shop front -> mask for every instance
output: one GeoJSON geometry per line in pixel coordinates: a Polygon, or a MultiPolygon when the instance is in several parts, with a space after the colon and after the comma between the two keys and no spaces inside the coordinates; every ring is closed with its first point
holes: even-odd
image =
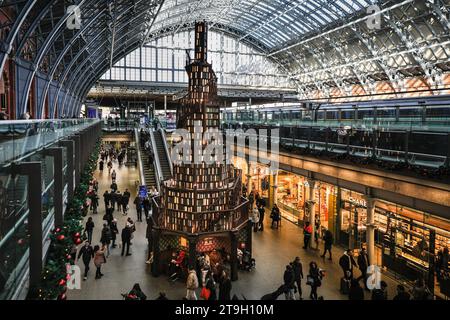
{"type": "Polygon", "coordinates": [[[262,198],[266,200],[266,204],[269,205],[270,183],[270,169],[268,166],[259,164],[251,164],[249,172],[248,167],[248,163],[243,158],[235,157],[234,156],[233,163],[237,168],[242,170],[243,174],[242,182],[246,189],[248,189],[250,178],[250,188],[262,198]]]}
{"type": "Polygon", "coordinates": [[[280,209],[282,217],[302,227],[305,220],[305,207],[308,200],[309,200],[310,188],[314,187],[314,193],[316,225],[316,229],[321,231],[318,233],[321,235],[324,229],[329,229],[333,232],[335,228],[336,207],[337,193],[337,187],[323,182],[317,182],[312,187],[305,176],[301,176],[280,170],[278,173],[276,198],[277,204],[280,209]]]}

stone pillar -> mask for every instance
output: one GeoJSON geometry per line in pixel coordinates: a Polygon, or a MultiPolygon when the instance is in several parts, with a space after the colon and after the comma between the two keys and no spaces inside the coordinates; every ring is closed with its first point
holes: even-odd
{"type": "Polygon", "coordinates": [[[230,277],[231,281],[235,281],[238,280],[238,260],[237,256],[238,244],[238,235],[236,231],[234,231],[230,233],[231,247],[230,260],[231,272],[230,277]]]}
{"type": "Polygon", "coordinates": [[[252,162],[248,161],[247,170],[247,175],[246,173],[247,181],[247,198],[250,195],[252,187],[251,180],[251,163],[252,162]]]}
{"type": "Polygon", "coordinates": [[[316,248],[318,247],[318,243],[316,243],[315,238],[315,234],[316,230],[315,229],[315,208],[316,204],[315,193],[316,181],[312,179],[308,179],[307,181],[309,190],[308,189],[307,207],[308,205],[309,216],[307,221],[309,221],[312,228],[312,232],[310,244],[310,248],[316,248]]]}
{"type": "Polygon", "coordinates": [[[368,256],[370,264],[374,265],[376,264],[375,245],[375,228],[376,228],[374,220],[375,212],[375,199],[370,196],[366,195],[365,198],[367,209],[366,233],[366,243],[368,256]]]}
{"type": "Polygon", "coordinates": [[[271,209],[277,201],[277,192],[278,172],[276,172],[276,173],[269,176],[269,204],[269,209],[271,209]]]}
{"type": "Polygon", "coordinates": [[[165,120],[167,123],[167,95],[164,95],[164,114],[165,120]]]}

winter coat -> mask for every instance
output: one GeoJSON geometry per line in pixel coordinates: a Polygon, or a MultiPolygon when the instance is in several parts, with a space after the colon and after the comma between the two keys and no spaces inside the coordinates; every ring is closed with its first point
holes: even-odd
{"type": "Polygon", "coordinates": [[[344,253],[341,257],[339,261],[339,264],[343,270],[353,270],[353,266],[357,265],[356,264],[352,256],[350,256],[346,253],[344,253]]]}
{"type": "Polygon", "coordinates": [[[189,290],[194,290],[198,288],[199,287],[199,283],[197,275],[195,270],[191,270],[188,275],[187,281],[186,284],[186,288],[189,290]]]}
{"type": "Polygon", "coordinates": [[[88,232],[94,231],[93,230],[95,226],[94,222],[93,221],[90,221],[86,222],[85,230],[88,232]]]}
{"type": "Polygon", "coordinates": [[[131,233],[132,233],[130,228],[128,227],[124,227],[122,230],[121,234],[122,242],[130,242],[131,240],[131,233]]]}
{"type": "Polygon", "coordinates": [[[256,208],[252,210],[252,222],[256,224],[257,223],[259,223],[260,217],[258,209],[256,209],[256,208]]]}
{"type": "Polygon", "coordinates": [[[325,247],[331,249],[333,242],[333,233],[332,235],[331,231],[327,230],[325,233],[324,237],[323,240],[324,238],[325,247]]]}
{"type": "Polygon", "coordinates": [[[274,208],[276,207],[272,208],[271,214],[271,218],[275,221],[279,221],[280,219],[280,213],[279,208],[274,208]]]}
{"type": "Polygon", "coordinates": [[[367,253],[360,253],[357,259],[358,266],[361,271],[366,271],[369,265],[369,261],[367,253]]]}
{"type": "Polygon", "coordinates": [[[111,229],[107,226],[103,228],[102,231],[100,242],[103,244],[109,244],[111,241],[111,229]]]}
{"type": "Polygon", "coordinates": [[[208,300],[214,301],[217,300],[216,285],[216,284],[213,278],[211,276],[208,280],[207,278],[206,286],[205,287],[210,290],[210,296],[208,300]]]}
{"type": "Polygon", "coordinates": [[[80,250],[78,254],[78,258],[79,260],[81,256],[82,257],[84,264],[89,264],[90,261],[93,257],[94,259],[94,252],[92,246],[88,245],[90,246],[83,246],[80,250]]]}
{"type": "Polygon", "coordinates": [[[94,258],[94,263],[96,267],[98,267],[105,263],[106,263],[105,251],[101,249],[96,252],[95,251],[94,258]]]}
{"type": "Polygon", "coordinates": [[[117,225],[117,223],[115,222],[111,222],[110,226],[111,234],[111,238],[112,240],[116,240],[117,236],[117,235],[119,232],[117,225]]]}
{"type": "Polygon", "coordinates": [[[287,290],[288,289],[293,289],[294,287],[295,277],[294,273],[292,269],[289,269],[285,270],[283,278],[284,280],[284,284],[287,290]]]}
{"type": "Polygon", "coordinates": [[[299,280],[303,278],[304,277],[303,273],[302,266],[301,262],[295,262],[295,260],[292,264],[292,266],[294,274],[295,280],[299,280]]]}

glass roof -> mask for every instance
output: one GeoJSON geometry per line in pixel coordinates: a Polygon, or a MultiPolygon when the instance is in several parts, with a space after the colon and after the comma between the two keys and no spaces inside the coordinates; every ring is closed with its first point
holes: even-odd
{"type": "Polygon", "coordinates": [[[210,28],[212,29],[216,26],[225,26],[241,34],[240,39],[249,41],[256,40],[267,51],[278,48],[291,41],[299,38],[307,34],[319,31],[353,14],[363,10],[377,1],[373,0],[359,0],[355,1],[343,0],[334,1],[330,0],[229,0],[166,0],[163,5],[151,29],[151,33],[158,34],[165,30],[175,29],[176,32],[181,27],[191,24],[197,20],[205,20],[211,23],[210,28]]]}

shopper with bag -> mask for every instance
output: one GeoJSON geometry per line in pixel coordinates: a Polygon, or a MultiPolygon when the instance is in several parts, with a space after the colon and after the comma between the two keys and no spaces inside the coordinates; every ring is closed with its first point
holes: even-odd
{"type": "Polygon", "coordinates": [[[106,258],[105,253],[106,249],[104,245],[100,250],[100,246],[96,245],[94,248],[94,264],[96,267],[96,275],[95,279],[100,279],[104,274],[101,273],[101,267],[105,262],[106,264],[106,258]]]}
{"type": "Polygon", "coordinates": [[[206,276],[206,285],[205,287],[208,291],[209,289],[209,297],[204,299],[207,300],[213,301],[217,300],[216,285],[215,281],[214,280],[213,274],[211,270],[209,270],[207,275],[206,276]]]}
{"type": "Polygon", "coordinates": [[[186,284],[187,291],[186,295],[186,299],[189,300],[197,300],[197,298],[195,290],[199,287],[199,283],[197,275],[195,269],[191,267],[189,267],[189,271],[186,284]]]}
{"type": "Polygon", "coordinates": [[[307,277],[307,285],[311,285],[311,289],[310,298],[313,300],[317,300],[318,298],[317,292],[317,288],[321,286],[322,283],[323,273],[318,267],[317,263],[313,261],[311,261],[309,267],[309,273],[307,277]]]}

